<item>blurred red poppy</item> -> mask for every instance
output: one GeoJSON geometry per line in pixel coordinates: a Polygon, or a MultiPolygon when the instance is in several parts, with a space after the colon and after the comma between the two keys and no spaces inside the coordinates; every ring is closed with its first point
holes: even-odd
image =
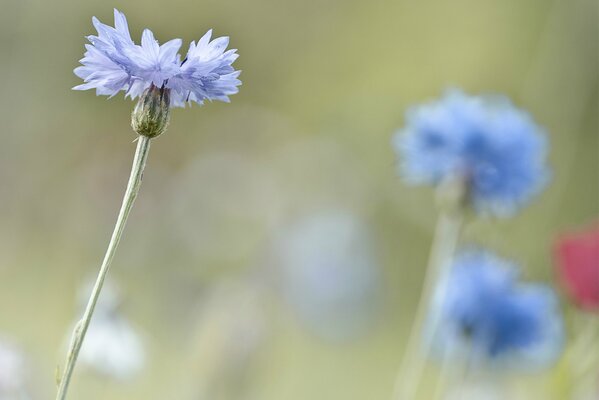
{"type": "Polygon", "coordinates": [[[565,234],[557,241],[554,251],[559,276],[562,284],[575,303],[582,309],[590,311],[599,312],[599,222],[591,227],[582,231],[565,234]]]}

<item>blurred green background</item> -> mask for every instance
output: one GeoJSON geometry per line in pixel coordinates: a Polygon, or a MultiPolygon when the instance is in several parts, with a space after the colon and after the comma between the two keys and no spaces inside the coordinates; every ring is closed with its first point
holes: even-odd
{"type": "MultiPolygon", "coordinates": [[[[243,1],[79,1],[2,0],[0,18],[0,120],[2,131],[0,155],[0,336],[14,341],[25,355],[32,399],[53,398],[55,367],[63,364],[66,338],[82,307],[79,291],[96,273],[112,229],[127,178],[134,149],[129,117],[134,103],[119,95],[110,100],[70,89],[81,82],[72,72],[84,52],[85,35],[94,33],[91,16],[111,25],[113,6],[126,13],[134,41],[147,26],[161,42],[180,36],[186,45],[213,27],[215,36],[228,35],[241,56],[235,65],[242,70],[243,85],[230,104],[215,103],[173,111],[169,132],[154,141],[140,194],[109,276],[120,290],[122,303],[119,309],[140,334],[146,353],[144,368],[132,379],[118,381],[84,367],[76,369],[71,399],[250,399],[269,400],[330,399],[389,399],[414,312],[436,216],[431,190],[405,186],[396,175],[390,136],[402,125],[405,107],[439,96],[446,87],[459,87],[470,93],[505,93],[549,131],[554,181],[540,197],[513,220],[469,220],[463,240],[488,245],[523,264],[526,278],[553,282],[551,246],[558,232],[587,224],[597,217],[599,204],[598,81],[598,4],[596,0],[314,1],[265,0],[243,1]],[[285,298],[276,247],[281,235],[298,220],[329,210],[341,210],[354,216],[369,234],[376,269],[368,299],[372,304],[358,331],[332,338],[313,329],[285,298]]],[[[545,399],[564,399],[551,385],[559,370],[515,381],[545,399]]]]}

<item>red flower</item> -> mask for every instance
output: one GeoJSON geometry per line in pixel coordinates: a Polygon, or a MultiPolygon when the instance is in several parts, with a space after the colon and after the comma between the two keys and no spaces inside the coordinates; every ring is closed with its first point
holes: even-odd
{"type": "Polygon", "coordinates": [[[576,304],[582,309],[599,312],[599,223],[585,230],[563,235],[557,242],[555,246],[555,258],[557,263],[558,273],[563,286],[576,304]]]}

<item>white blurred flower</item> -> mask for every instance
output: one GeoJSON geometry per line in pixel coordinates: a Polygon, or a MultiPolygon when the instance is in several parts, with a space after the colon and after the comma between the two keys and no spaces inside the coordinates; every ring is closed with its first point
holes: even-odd
{"type": "Polygon", "coordinates": [[[104,375],[120,380],[126,380],[130,379],[140,372],[144,365],[145,359],[145,352],[140,337],[131,325],[124,317],[117,315],[95,315],[79,354],[80,363],[104,375]]]}
{"type": "Polygon", "coordinates": [[[25,360],[23,355],[14,344],[4,339],[0,339],[0,400],[18,400],[28,398],[25,394],[26,390],[26,379],[25,360]]]}
{"type": "Polygon", "coordinates": [[[28,379],[27,367],[23,353],[11,342],[0,337],[0,400],[28,400],[29,398],[28,379]]]}
{"type": "MultiPolygon", "coordinates": [[[[96,307],[95,312],[79,355],[79,363],[98,373],[118,380],[125,381],[131,379],[141,371],[145,362],[145,351],[141,338],[136,330],[127,319],[120,313],[121,298],[119,289],[109,281],[107,281],[96,307]]],[[[82,304],[87,301],[86,297],[91,289],[91,284],[82,287],[80,299],[82,304]]]]}

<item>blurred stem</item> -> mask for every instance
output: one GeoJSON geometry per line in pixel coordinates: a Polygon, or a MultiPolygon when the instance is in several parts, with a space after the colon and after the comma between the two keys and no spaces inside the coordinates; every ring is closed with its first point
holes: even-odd
{"type": "MultiPolygon", "coordinates": [[[[465,193],[465,187],[462,180],[451,179],[440,185],[437,193],[441,211],[436,226],[423,286],[417,308],[415,320],[412,325],[405,353],[394,386],[393,400],[414,400],[430,353],[430,343],[421,341],[423,330],[428,314],[432,333],[436,332],[439,317],[438,313],[431,315],[433,301],[437,290],[444,291],[444,287],[459,238],[463,220],[463,201],[465,193]]],[[[437,292],[441,296],[441,292],[437,292]]]]}
{"type": "Polygon", "coordinates": [[[456,347],[454,346],[447,346],[443,351],[441,365],[441,369],[438,380],[436,384],[433,399],[434,400],[442,399],[448,388],[449,382],[457,380],[458,377],[462,378],[462,372],[466,369],[463,362],[455,362],[454,358],[456,347]]]}
{"type": "MultiPolygon", "coordinates": [[[[453,368],[455,368],[455,379],[457,382],[457,388],[456,399],[461,400],[466,397],[467,387],[472,380],[474,371],[475,362],[477,355],[474,346],[469,346],[465,354],[465,358],[456,362],[453,368]]],[[[494,373],[492,379],[496,382],[500,380],[500,374],[494,373]]],[[[505,387],[505,385],[501,385],[498,387],[505,387]]],[[[508,398],[507,396],[503,398],[508,398]]]]}
{"type": "Polygon", "coordinates": [[[106,276],[120,240],[127,220],[140,187],[143,176],[143,172],[146,162],[150,145],[150,138],[143,136],[139,136],[130,176],[117,221],[97,278],[82,318],[75,326],[66,360],[66,366],[59,383],[59,389],[55,400],[62,400],[66,399],[67,393],[76,362],[104,282],[106,276]]]}
{"type": "Polygon", "coordinates": [[[577,396],[582,398],[596,391],[599,384],[599,378],[596,372],[599,365],[599,357],[597,352],[589,350],[594,348],[596,342],[599,337],[599,319],[594,315],[590,313],[587,315],[581,314],[576,315],[575,326],[577,334],[572,345],[567,354],[567,360],[570,371],[571,379],[571,393],[572,399],[577,396]]]}

